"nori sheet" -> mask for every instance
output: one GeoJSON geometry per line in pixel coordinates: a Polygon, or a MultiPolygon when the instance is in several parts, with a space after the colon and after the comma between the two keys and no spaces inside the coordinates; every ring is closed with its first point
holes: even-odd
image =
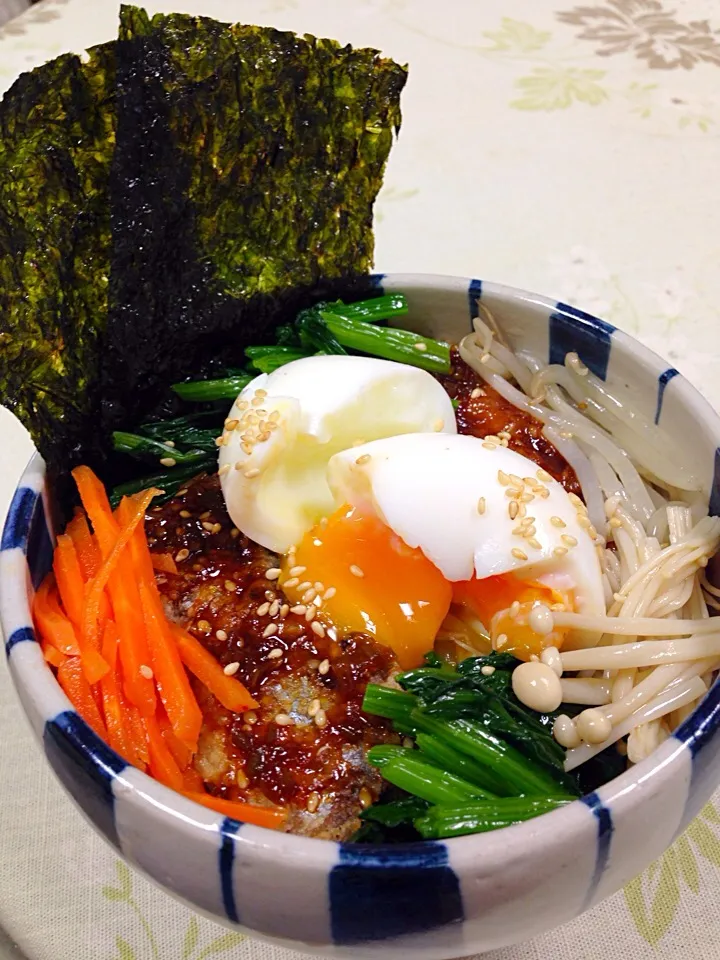
{"type": "Polygon", "coordinates": [[[317,299],[365,294],[373,255],[372,210],[400,116],[399,97],[407,77],[405,69],[373,52],[260,27],[224,25],[205,18],[176,15],[149,17],[142,9],[122,7],[120,40],[89,51],[89,57],[64,56],[18,79],[0,105],[0,399],[20,416],[56,478],[83,460],[112,480],[123,479],[109,454],[111,429],[132,426],[163,409],[169,383],[240,359],[245,345],[268,341],[274,327],[317,299]]]}
{"type": "Polygon", "coordinates": [[[109,174],[114,142],[114,44],[93,48],[85,60],[68,54],[21,76],[6,94],[0,109],[0,398],[28,428],[42,453],[52,462],[64,455],[72,467],[81,453],[94,463],[101,447],[89,427],[99,405],[99,348],[106,319],[110,245],[109,174]]]}
{"type": "Polygon", "coordinates": [[[112,332],[103,381],[105,427],[118,427],[161,402],[167,383],[183,378],[191,369],[207,369],[211,361],[240,362],[242,345],[267,341],[270,330],[316,298],[364,294],[373,254],[372,210],[400,116],[399,98],[407,72],[372,50],[354,50],[336,43],[260,27],[222,24],[200,16],[158,15],[150,19],[143,10],[123,6],[117,56],[118,136],[111,177],[113,251],[110,281],[110,321],[112,332]]]}

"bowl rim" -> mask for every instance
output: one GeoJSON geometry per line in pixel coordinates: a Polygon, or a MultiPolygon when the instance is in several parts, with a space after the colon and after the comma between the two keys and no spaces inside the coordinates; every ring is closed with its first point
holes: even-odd
{"type": "MultiPolygon", "coordinates": [[[[246,842],[258,841],[265,848],[275,846],[283,859],[297,860],[332,845],[338,848],[351,848],[356,859],[372,861],[391,850],[393,866],[423,867],[421,852],[438,843],[453,851],[453,863],[459,861],[466,866],[476,861],[480,853],[499,849],[497,837],[511,837],[522,845],[530,844],[537,835],[534,826],[539,822],[561,828],[561,818],[568,819],[569,811],[578,809],[579,804],[589,808],[597,817],[599,831],[603,829],[601,811],[617,797],[627,794],[646,781],[656,769],[678,765],[687,749],[692,755],[714,736],[720,724],[720,677],[696,708],[670,736],[676,749],[660,761],[657,756],[664,743],[639,763],[597,788],[614,790],[612,796],[600,799],[595,791],[538,817],[494,831],[448,838],[437,841],[421,840],[395,844],[354,843],[316,838],[253,826],[253,835],[241,835],[246,842]]],[[[575,323],[601,331],[616,331],[613,325],[571,305],[509,285],[444,274],[387,272],[370,274],[373,285],[380,290],[386,281],[408,289],[441,288],[448,292],[466,292],[470,299],[491,293],[504,300],[529,303],[552,313],[562,313],[575,323]]],[[[135,773],[129,788],[141,805],[157,808],[159,800],[164,812],[183,820],[192,829],[201,828],[206,831],[210,811],[128,764],[107,745],[115,757],[135,773]]],[[[682,403],[713,428],[718,440],[717,463],[720,458],[720,416],[691,382],[681,377],[685,385],[682,403]]],[[[27,624],[32,625],[27,586],[0,576],[0,625],[4,629],[6,654],[9,659],[6,610],[11,601],[18,611],[18,599],[8,600],[13,590],[21,592],[20,606],[27,624]]],[[[20,477],[12,497],[3,531],[3,542],[29,478],[45,480],[45,464],[38,452],[34,451],[20,477]]],[[[671,368],[667,361],[625,331],[620,330],[624,348],[646,366],[671,368]]],[[[79,715],[79,731],[65,731],[64,735],[80,750],[88,750],[86,736],[98,737],[79,715]]],[[[64,701],[66,710],[77,712],[63,691],[49,665],[43,659],[41,665],[45,678],[51,677],[60,701],[64,701]]],[[[30,690],[36,667],[23,664],[19,671],[23,675],[20,680],[14,671],[10,671],[15,686],[22,684],[30,690]]],[[[565,844],[579,828],[570,831],[558,829],[557,835],[565,844]]],[[[239,823],[216,813],[217,824],[239,823]]],[[[42,498],[42,488],[34,492],[42,498]]],[[[252,826],[241,820],[242,827],[252,826]]]]}

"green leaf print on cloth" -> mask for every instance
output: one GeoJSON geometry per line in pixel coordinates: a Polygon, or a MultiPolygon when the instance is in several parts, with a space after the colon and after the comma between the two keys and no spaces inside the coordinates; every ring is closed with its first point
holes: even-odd
{"type": "Polygon", "coordinates": [[[605,77],[605,71],[589,69],[545,67],[538,67],[533,70],[532,75],[517,79],[515,86],[523,93],[522,97],[511,102],[510,106],[517,109],[533,111],[540,110],[549,111],[568,108],[576,101],[596,106],[608,98],[607,91],[597,82],[605,77]]]}
{"type": "Polygon", "coordinates": [[[720,815],[712,804],[708,804],[697,818],[671,848],[642,874],[627,885],[624,890],[625,899],[631,916],[640,935],[653,947],[657,947],[672,925],[680,902],[683,884],[695,895],[700,894],[701,880],[697,854],[716,867],[720,867],[720,839],[710,825],[717,826],[720,822],[720,815]]]}
{"type": "MultiPolygon", "coordinates": [[[[120,934],[115,937],[116,955],[108,960],[205,960],[231,951],[246,939],[243,934],[232,932],[223,933],[212,939],[203,947],[200,942],[200,927],[196,915],[191,915],[184,935],[181,953],[160,951],[157,939],[150,924],[133,896],[131,870],[119,859],[115,864],[118,885],[104,885],[101,891],[104,898],[112,902],[125,903],[134,914],[143,932],[143,937],[140,943],[132,944],[120,934]]],[[[128,929],[124,929],[124,933],[129,936],[128,929]]]]}
{"type": "Polygon", "coordinates": [[[484,31],[483,36],[492,41],[495,45],[486,49],[496,51],[507,51],[530,52],[539,50],[551,39],[551,32],[540,30],[530,24],[507,17],[503,17],[501,21],[501,28],[496,31],[484,31]]]}

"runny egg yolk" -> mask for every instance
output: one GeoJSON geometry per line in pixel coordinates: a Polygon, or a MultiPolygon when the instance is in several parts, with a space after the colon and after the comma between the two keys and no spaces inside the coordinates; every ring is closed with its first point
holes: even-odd
{"type": "Polygon", "coordinates": [[[574,609],[572,594],[535,581],[522,581],[511,573],[454,583],[453,600],[470,608],[491,633],[494,649],[512,654],[519,659],[527,661],[534,655],[539,656],[545,648],[552,646],[561,649],[567,630],[556,628],[546,632],[539,632],[531,614],[534,608],[543,603],[547,608],[560,603],[566,611],[574,609]]]}
{"type": "Polygon", "coordinates": [[[317,604],[316,597],[321,598],[315,617],[325,626],[334,625],[339,632],[365,632],[391,648],[403,670],[421,665],[425,653],[432,649],[438,631],[448,612],[452,598],[452,586],[418,548],[409,547],[377,517],[360,514],[355,508],[344,506],[305,535],[292,554],[284,559],[279,582],[288,598],[296,604],[317,604]]]}

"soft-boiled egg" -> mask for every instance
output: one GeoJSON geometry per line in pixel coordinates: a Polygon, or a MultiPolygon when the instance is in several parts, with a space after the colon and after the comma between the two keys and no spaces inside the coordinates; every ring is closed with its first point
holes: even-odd
{"type": "Polygon", "coordinates": [[[241,392],[228,415],[220,442],[219,471],[228,512],[234,524],[254,541],[278,553],[285,553],[313,524],[336,508],[326,477],[328,460],[339,452],[371,440],[422,431],[456,433],[456,423],[450,398],[440,384],[427,372],[411,366],[373,358],[350,356],[319,356],[296,360],[269,374],[260,375],[241,392]]]}
{"type": "MultiPolygon", "coordinates": [[[[411,434],[374,441],[336,454],[328,463],[328,483],[339,509],[303,536],[284,563],[280,584],[299,607],[315,606],[310,615],[343,630],[364,630],[393,648],[402,667],[416,666],[430,648],[452,602],[468,605],[492,633],[494,645],[527,660],[547,646],[560,647],[568,638],[554,630],[548,611],[555,605],[587,614],[605,615],[601,568],[583,504],[530,460],[509,449],[463,435],[411,434]]],[[[595,636],[572,638],[583,645],[597,641],[595,636]]]]}

